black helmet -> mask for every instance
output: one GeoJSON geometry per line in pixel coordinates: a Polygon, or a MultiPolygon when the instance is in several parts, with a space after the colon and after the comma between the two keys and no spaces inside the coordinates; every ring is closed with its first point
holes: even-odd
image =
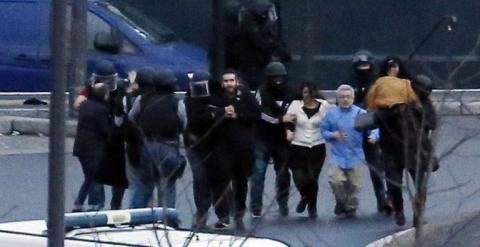
{"type": "Polygon", "coordinates": [[[414,82],[416,85],[417,86],[424,90],[428,92],[430,92],[433,90],[434,86],[434,84],[432,80],[427,76],[423,74],[422,74],[415,76],[415,80],[414,82]]]}
{"type": "Polygon", "coordinates": [[[93,75],[99,77],[109,77],[116,76],[117,74],[113,63],[109,61],[105,60],[101,60],[97,61],[93,75]]]}
{"type": "Polygon", "coordinates": [[[266,67],[264,72],[266,76],[286,76],[287,74],[286,68],[285,67],[283,63],[279,62],[270,62],[266,67]]]}
{"type": "Polygon", "coordinates": [[[157,69],[154,73],[153,82],[155,87],[173,87],[176,85],[177,79],[172,70],[168,69],[157,69]]]}
{"type": "Polygon", "coordinates": [[[258,15],[264,14],[268,12],[272,7],[274,7],[273,3],[268,0],[256,0],[252,2],[251,10],[252,12],[258,15]]]}
{"type": "Polygon", "coordinates": [[[353,59],[352,61],[354,65],[361,63],[372,63],[373,61],[373,54],[366,50],[361,50],[359,51],[358,51],[354,54],[353,59]]]}
{"type": "Polygon", "coordinates": [[[195,71],[193,74],[193,76],[192,81],[195,82],[203,81],[207,81],[211,79],[211,76],[209,72],[205,71],[195,71]]]}
{"type": "Polygon", "coordinates": [[[228,19],[234,20],[238,21],[239,16],[239,12],[241,8],[240,3],[239,4],[238,0],[225,0],[224,3],[223,7],[224,9],[224,16],[228,19]]]}
{"type": "Polygon", "coordinates": [[[117,87],[117,79],[118,75],[112,62],[105,60],[100,60],[96,62],[95,70],[92,74],[92,84],[98,83],[101,82],[106,84],[110,90],[111,91],[115,90],[117,87]]]}
{"type": "Polygon", "coordinates": [[[136,83],[140,86],[150,86],[154,85],[154,71],[152,68],[146,67],[148,68],[143,68],[138,70],[135,79],[135,83],[136,83]]]}

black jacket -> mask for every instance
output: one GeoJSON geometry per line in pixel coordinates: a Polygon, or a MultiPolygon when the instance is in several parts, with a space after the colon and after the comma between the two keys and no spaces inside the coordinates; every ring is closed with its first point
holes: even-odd
{"type": "Polygon", "coordinates": [[[188,121],[187,129],[186,131],[184,140],[187,147],[191,151],[199,153],[207,153],[211,151],[212,139],[211,133],[212,133],[215,126],[215,117],[214,115],[216,107],[210,106],[211,97],[199,98],[193,98],[187,95],[184,100],[185,104],[188,121]]]}
{"type": "Polygon", "coordinates": [[[248,149],[251,148],[254,141],[255,126],[260,116],[260,108],[253,95],[247,90],[238,90],[236,96],[230,98],[223,93],[212,96],[211,101],[211,106],[215,108],[215,121],[220,121],[213,132],[212,137],[212,141],[215,146],[219,146],[240,148],[244,148],[248,149]],[[224,108],[230,105],[234,106],[237,115],[237,119],[228,119],[224,117],[225,112],[224,108]]]}
{"type": "Polygon", "coordinates": [[[257,98],[259,101],[261,112],[261,118],[258,123],[257,128],[257,137],[268,145],[288,145],[288,141],[286,140],[285,129],[285,125],[282,121],[282,118],[288,108],[288,107],[295,97],[295,95],[291,93],[294,90],[289,90],[287,87],[279,89],[274,88],[264,84],[257,93],[257,98]]]}
{"type": "Polygon", "coordinates": [[[73,153],[76,156],[90,156],[103,157],[105,151],[105,147],[109,138],[110,133],[109,114],[109,108],[106,102],[101,102],[93,99],[89,99],[80,105],[76,136],[74,144],[73,153]]]}
{"type": "Polygon", "coordinates": [[[123,126],[115,126],[114,121],[114,116],[124,117],[122,100],[125,93],[123,90],[118,89],[110,93],[109,102],[109,123],[110,133],[105,148],[105,154],[96,175],[96,180],[101,183],[113,186],[122,187],[126,188],[128,185],[128,181],[126,177],[125,162],[125,120],[123,126]]]}

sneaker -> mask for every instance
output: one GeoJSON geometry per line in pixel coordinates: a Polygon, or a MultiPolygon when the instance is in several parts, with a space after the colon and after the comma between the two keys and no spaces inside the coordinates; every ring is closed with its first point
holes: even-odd
{"type": "Polygon", "coordinates": [[[261,218],[262,217],[261,212],[257,211],[252,211],[251,216],[252,218],[257,219],[261,218]]]}
{"type": "Polygon", "coordinates": [[[279,214],[283,217],[285,217],[289,215],[289,210],[288,206],[279,206],[279,214]]]}
{"type": "Polygon", "coordinates": [[[301,199],[298,204],[296,208],[296,212],[299,213],[303,213],[305,210],[307,205],[305,200],[303,199],[301,199]]]}
{"type": "Polygon", "coordinates": [[[230,222],[229,219],[222,219],[220,220],[219,220],[214,224],[214,228],[218,230],[221,230],[226,229],[230,226],[230,222]]]}
{"type": "Polygon", "coordinates": [[[344,205],[340,203],[336,203],[334,210],[334,214],[338,216],[343,215],[341,214],[345,213],[345,209],[344,205]]]}
{"type": "Polygon", "coordinates": [[[405,224],[406,222],[405,217],[403,212],[396,212],[395,215],[395,220],[397,225],[400,226],[406,225],[405,224]]]}

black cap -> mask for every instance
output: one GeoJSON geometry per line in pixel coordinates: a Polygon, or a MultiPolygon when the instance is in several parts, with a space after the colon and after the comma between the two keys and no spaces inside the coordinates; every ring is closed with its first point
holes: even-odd
{"type": "Polygon", "coordinates": [[[154,76],[153,81],[155,86],[173,86],[176,84],[177,80],[177,79],[172,70],[168,69],[157,69],[154,74],[154,76]]]}
{"type": "Polygon", "coordinates": [[[373,61],[373,56],[369,51],[365,50],[358,50],[354,55],[352,61],[354,64],[365,63],[369,63],[373,61]]]}
{"type": "Polygon", "coordinates": [[[211,76],[209,72],[205,71],[195,71],[193,74],[193,76],[192,81],[194,82],[205,81],[209,81],[211,78],[211,76]]]}
{"type": "Polygon", "coordinates": [[[112,76],[117,74],[113,63],[109,61],[105,60],[100,60],[96,62],[94,73],[97,76],[112,76]]]}
{"type": "Polygon", "coordinates": [[[143,68],[138,70],[135,78],[135,82],[140,86],[144,86],[153,85],[154,83],[154,70],[151,68],[150,68],[146,67],[148,68],[143,68]]]}
{"type": "Polygon", "coordinates": [[[415,76],[415,83],[419,86],[426,90],[430,91],[434,88],[434,84],[432,80],[427,76],[423,74],[422,74],[415,76]]]}

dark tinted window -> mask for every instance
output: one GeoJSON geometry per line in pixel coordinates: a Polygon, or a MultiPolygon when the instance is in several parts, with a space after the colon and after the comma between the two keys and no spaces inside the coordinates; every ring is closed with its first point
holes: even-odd
{"type": "Polygon", "coordinates": [[[110,25],[105,21],[96,15],[91,12],[88,12],[87,17],[87,29],[88,49],[93,50],[94,48],[94,42],[95,34],[102,32],[112,33],[112,29],[110,25]]]}

